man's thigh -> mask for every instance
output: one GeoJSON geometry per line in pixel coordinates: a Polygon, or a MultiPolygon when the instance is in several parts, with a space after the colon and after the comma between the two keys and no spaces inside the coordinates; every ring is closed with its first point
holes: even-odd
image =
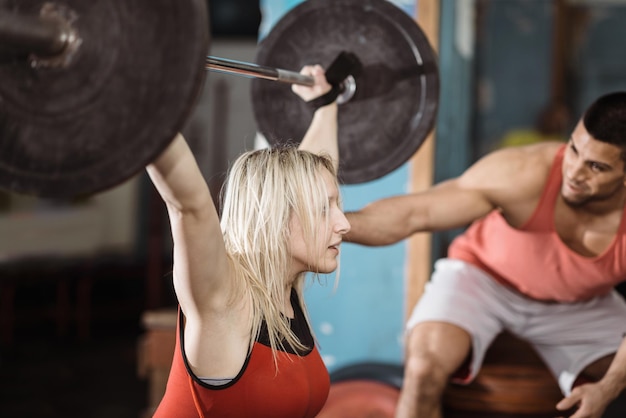
{"type": "Polygon", "coordinates": [[[458,366],[468,359],[465,370],[455,373],[455,381],[468,384],[480,369],[485,354],[492,341],[502,330],[503,318],[513,321],[504,288],[480,269],[459,260],[442,259],[435,264],[435,271],[422,296],[415,307],[407,323],[407,348],[414,351],[425,348],[428,340],[435,341],[442,355],[450,359],[450,366],[458,366]]]}

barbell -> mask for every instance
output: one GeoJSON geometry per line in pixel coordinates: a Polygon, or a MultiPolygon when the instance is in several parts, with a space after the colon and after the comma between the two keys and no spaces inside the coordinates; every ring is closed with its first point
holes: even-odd
{"type": "Polygon", "coordinates": [[[434,126],[438,100],[439,82],[435,55],[420,27],[405,12],[385,0],[307,0],[286,13],[258,45],[255,64],[208,56],[210,40],[206,0],[66,0],[61,3],[39,0],[1,0],[0,5],[0,188],[43,197],[62,198],[93,194],[118,185],[140,171],[164,150],[178,131],[183,128],[199,96],[208,70],[252,77],[251,92],[254,115],[259,131],[271,145],[302,139],[314,111],[291,92],[290,84],[310,85],[311,79],[298,73],[302,65],[318,63],[326,67],[343,50],[355,55],[363,66],[360,72],[345,79],[341,87],[349,92],[341,102],[339,115],[340,181],[349,184],[374,180],[396,169],[415,153],[434,126]]]}

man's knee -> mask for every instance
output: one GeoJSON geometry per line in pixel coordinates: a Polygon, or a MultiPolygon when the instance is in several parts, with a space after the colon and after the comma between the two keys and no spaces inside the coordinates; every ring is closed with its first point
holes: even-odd
{"type": "Polygon", "coordinates": [[[446,368],[437,357],[423,352],[408,353],[405,363],[405,380],[408,379],[412,380],[414,387],[424,396],[440,396],[445,388],[449,378],[449,373],[446,368]]]}
{"type": "Polygon", "coordinates": [[[469,358],[472,352],[472,339],[470,334],[458,326],[441,322],[425,322],[415,326],[409,333],[405,354],[407,367],[415,378],[424,378],[435,381],[443,386],[452,374],[456,372],[469,358]]]}

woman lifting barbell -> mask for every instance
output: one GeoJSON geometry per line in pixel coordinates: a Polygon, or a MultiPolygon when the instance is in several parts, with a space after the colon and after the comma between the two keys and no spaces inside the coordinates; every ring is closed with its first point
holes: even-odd
{"type": "MultiPolygon", "coordinates": [[[[155,417],[314,417],[325,403],[330,385],[328,373],[317,349],[307,316],[302,291],[306,272],[329,273],[336,269],[342,236],[351,228],[341,209],[337,178],[338,149],[335,124],[337,105],[333,102],[316,110],[310,127],[299,146],[286,146],[243,153],[233,164],[226,183],[221,224],[209,190],[183,137],[179,134],[165,152],[146,168],[151,179],[165,202],[169,215],[174,244],[173,282],[180,309],[175,353],[165,394],[155,413],[155,417]]],[[[308,101],[331,90],[321,66],[305,66],[301,72],[316,77],[314,87],[294,86],[293,90],[303,99],[308,101]]]]}

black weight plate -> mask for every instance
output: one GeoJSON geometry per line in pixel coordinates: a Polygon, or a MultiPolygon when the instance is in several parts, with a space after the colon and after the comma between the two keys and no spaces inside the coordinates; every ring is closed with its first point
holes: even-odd
{"type": "MultiPolygon", "coordinates": [[[[208,17],[205,0],[65,0],[62,7],[74,20],[72,24],[82,42],[67,66],[33,68],[24,56],[0,56],[0,186],[20,193],[49,197],[70,197],[95,193],[119,184],[138,172],[161,152],[183,126],[194,105],[203,83],[206,71],[204,66],[209,45],[208,17]]],[[[18,16],[37,16],[46,2],[42,0],[9,0],[2,2],[2,13],[12,13],[18,16]]]]}
{"type": "MultiPolygon", "coordinates": [[[[385,0],[307,0],[286,13],[259,44],[255,61],[260,65],[296,71],[308,64],[320,64],[326,68],[342,50],[355,54],[364,67],[356,78],[356,92],[350,101],[340,105],[339,118],[340,181],[346,184],[361,183],[378,178],[396,169],[416,152],[434,126],[439,96],[439,78],[435,53],[421,29],[407,13],[385,0]]],[[[254,78],[251,90],[254,114],[259,130],[271,144],[301,140],[312,119],[312,111],[292,92],[289,84],[254,78]]]]}

